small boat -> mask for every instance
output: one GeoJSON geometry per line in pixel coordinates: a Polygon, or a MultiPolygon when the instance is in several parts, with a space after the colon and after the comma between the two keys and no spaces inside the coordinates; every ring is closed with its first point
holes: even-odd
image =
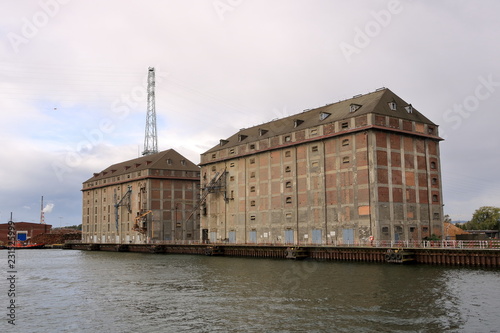
{"type": "Polygon", "coordinates": [[[45,247],[45,243],[35,244],[28,244],[24,245],[19,243],[18,244],[11,246],[6,246],[3,248],[10,249],[16,249],[14,250],[23,249],[41,249],[45,247]]]}

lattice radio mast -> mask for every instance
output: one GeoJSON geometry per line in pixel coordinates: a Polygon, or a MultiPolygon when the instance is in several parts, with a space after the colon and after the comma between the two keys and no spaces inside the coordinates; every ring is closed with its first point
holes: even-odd
{"type": "Polygon", "coordinates": [[[141,155],[148,155],[158,153],[157,142],[157,129],[156,122],[155,99],[155,72],[154,67],[149,67],[148,72],[148,96],[147,111],[146,124],[144,146],[144,150],[141,155]]]}

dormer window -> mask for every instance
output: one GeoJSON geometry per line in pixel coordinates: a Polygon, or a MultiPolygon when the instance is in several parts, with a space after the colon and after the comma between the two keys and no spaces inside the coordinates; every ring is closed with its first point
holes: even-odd
{"type": "Polygon", "coordinates": [[[408,112],[406,113],[411,113],[413,112],[413,108],[411,104],[409,104],[409,105],[405,107],[405,110],[408,112]]]}
{"type": "Polygon", "coordinates": [[[221,139],[220,142],[220,146],[222,146],[228,143],[230,141],[223,139],[221,139]]]}
{"type": "Polygon", "coordinates": [[[350,105],[350,110],[349,110],[351,113],[357,111],[360,107],[361,109],[361,105],[357,104],[353,104],[355,103],[351,104],[350,105]]]}
{"type": "Polygon", "coordinates": [[[295,119],[294,122],[294,128],[295,128],[301,125],[304,121],[299,119],[295,119]]]}
{"type": "Polygon", "coordinates": [[[241,134],[239,135],[238,136],[238,141],[240,142],[247,138],[249,136],[241,134]]]}
{"type": "Polygon", "coordinates": [[[171,158],[167,159],[167,164],[170,165],[172,164],[172,160],[170,159],[171,158]]]}
{"type": "Polygon", "coordinates": [[[389,104],[389,108],[394,111],[397,109],[397,105],[395,101],[390,102],[387,104],[389,104]]]}
{"type": "Polygon", "coordinates": [[[259,136],[261,136],[265,135],[268,131],[269,130],[263,129],[259,129],[259,136]]]}
{"type": "Polygon", "coordinates": [[[332,114],[325,112],[321,112],[319,116],[320,120],[321,121],[322,121],[329,117],[332,114]]]}
{"type": "Polygon", "coordinates": [[[181,162],[181,165],[185,166],[186,164],[186,160],[183,159],[179,162],[181,162]]]}

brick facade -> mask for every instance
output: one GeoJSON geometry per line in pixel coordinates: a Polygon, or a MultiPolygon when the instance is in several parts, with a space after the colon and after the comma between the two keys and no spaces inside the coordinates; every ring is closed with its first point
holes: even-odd
{"type": "MultiPolygon", "coordinates": [[[[16,237],[16,241],[18,238],[21,240],[27,239],[23,243],[29,244],[31,239],[32,238],[38,235],[48,233],[51,231],[51,225],[47,224],[36,223],[24,222],[14,222],[15,231],[17,236],[16,237]]],[[[8,239],[9,225],[8,223],[2,223],[0,226],[0,245],[8,245],[9,241],[8,239]]]]}
{"type": "Polygon", "coordinates": [[[84,242],[105,243],[141,243],[152,240],[171,241],[200,240],[199,215],[195,208],[199,198],[199,186],[200,172],[199,168],[174,150],[169,150],[113,165],[98,173],[83,183],[82,196],[83,200],[82,229],[82,238],[84,242]],[[139,222],[142,233],[134,229],[135,217],[147,213],[139,222]],[[116,210],[115,206],[121,199],[122,203],[116,210]],[[118,214],[118,224],[116,220],[118,214]]]}
{"type": "Polygon", "coordinates": [[[236,243],[300,243],[329,244],[341,242],[361,242],[373,237],[378,240],[418,240],[433,234],[442,235],[442,205],[439,154],[439,140],[437,126],[389,90],[385,89],[379,91],[250,128],[242,130],[201,155],[202,187],[206,187],[217,173],[225,172],[224,188],[207,196],[201,219],[201,226],[209,240],[236,243]]]}

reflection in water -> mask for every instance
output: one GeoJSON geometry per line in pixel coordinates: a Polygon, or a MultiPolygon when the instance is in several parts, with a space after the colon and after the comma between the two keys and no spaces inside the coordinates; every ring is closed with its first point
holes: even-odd
{"type": "Polygon", "coordinates": [[[495,310],[500,304],[499,271],[477,270],[415,265],[411,266],[334,262],[295,261],[195,256],[66,251],[62,250],[34,250],[18,252],[19,264],[18,322],[28,331],[91,332],[349,332],[498,332],[499,320],[495,310]]]}

